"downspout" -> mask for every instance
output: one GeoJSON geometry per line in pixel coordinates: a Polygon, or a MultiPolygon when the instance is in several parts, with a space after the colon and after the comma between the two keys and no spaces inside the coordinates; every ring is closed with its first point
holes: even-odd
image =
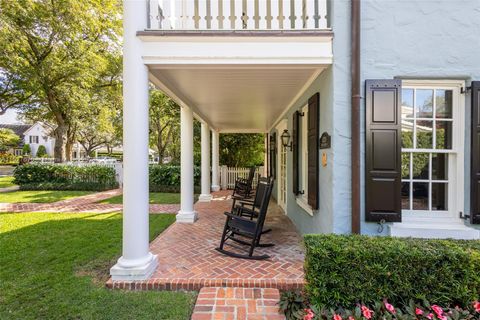
{"type": "Polygon", "coordinates": [[[360,0],[351,0],[351,102],[352,106],[351,111],[351,186],[352,201],[351,206],[351,227],[352,233],[360,234],[360,105],[361,101],[360,82],[360,13],[361,5],[360,0]]]}

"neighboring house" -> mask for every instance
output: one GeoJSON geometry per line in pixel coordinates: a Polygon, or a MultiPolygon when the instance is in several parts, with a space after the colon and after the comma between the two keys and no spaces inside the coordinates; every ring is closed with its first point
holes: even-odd
{"type": "Polygon", "coordinates": [[[20,138],[20,142],[19,145],[12,149],[10,152],[15,155],[19,156],[23,154],[22,148],[25,144],[29,144],[31,149],[31,155],[35,156],[40,145],[45,146],[48,156],[53,156],[53,150],[55,139],[50,136],[49,128],[39,122],[32,125],[26,124],[0,124],[0,128],[5,128],[13,130],[20,138]]]}
{"type": "Polygon", "coordinates": [[[476,225],[480,220],[480,67],[478,60],[480,50],[480,8],[478,0],[452,1],[317,0],[273,1],[145,1],[148,5],[126,0],[124,4],[124,201],[124,228],[123,255],[111,271],[114,279],[146,278],[155,267],[157,259],[148,252],[148,173],[147,167],[148,125],[148,81],[163,90],[181,106],[181,208],[176,221],[194,223],[197,217],[193,207],[193,116],[202,122],[202,201],[210,200],[210,155],[212,159],[211,190],[218,190],[218,141],[220,133],[243,132],[268,133],[269,173],[276,178],[274,197],[301,233],[354,233],[420,237],[478,239],[480,235],[476,225]]]}

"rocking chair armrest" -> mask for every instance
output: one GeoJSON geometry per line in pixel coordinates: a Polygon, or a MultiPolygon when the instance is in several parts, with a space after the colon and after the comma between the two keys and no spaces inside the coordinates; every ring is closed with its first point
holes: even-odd
{"type": "Polygon", "coordinates": [[[251,222],[251,219],[245,218],[241,216],[234,214],[230,212],[224,212],[224,213],[227,217],[241,220],[248,222],[251,222]]]}

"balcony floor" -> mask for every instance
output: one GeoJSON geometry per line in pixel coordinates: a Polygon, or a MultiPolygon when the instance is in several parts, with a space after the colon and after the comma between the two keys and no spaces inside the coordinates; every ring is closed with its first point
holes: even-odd
{"type": "Polygon", "coordinates": [[[152,253],[158,255],[159,265],[152,278],[146,281],[122,282],[109,280],[107,286],[115,288],[139,290],[198,290],[203,287],[249,287],[276,288],[284,290],[302,288],[304,283],[304,274],[303,270],[304,254],[301,244],[301,239],[292,223],[273,200],[270,204],[265,226],[272,228],[272,232],[265,234],[262,238],[263,242],[275,243],[275,247],[255,249],[256,254],[267,254],[271,256],[269,260],[258,261],[232,258],[221,254],[215,250],[219,243],[225,220],[223,212],[229,210],[231,205],[230,195],[232,191],[220,191],[213,194],[213,200],[208,203],[197,202],[195,206],[199,219],[195,224],[183,224],[175,223],[152,242],[150,246],[152,253]]]}

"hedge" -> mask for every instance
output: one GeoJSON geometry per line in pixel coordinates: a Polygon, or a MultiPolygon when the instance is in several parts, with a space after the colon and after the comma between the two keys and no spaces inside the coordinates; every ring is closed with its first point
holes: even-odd
{"type": "MultiPolygon", "coordinates": [[[[180,166],[168,165],[150,165],[149,172],[149,176],[150,192],[180,192],[180,166]]],[[[194,185],[197,186],[200,184],[200,168],[196,166],[194,168],[194,185]]]]}
{"type": "Polygon", "coordinates": [[[439,304],[465,306],[479,298],[480,288],[480,241],[434,240],[381,237],[329,235],[306,235],[304,240],[306,248],[305,270],[307,283],[305,290],[312,304],[322,307],[333,308],[340,306],[350,308],[359,303],[372,304],[387,298],[392,304],[407,304],[409,300],[418,301],[426,300],[439,304]]]}
{"type": "Polygon", "coordinates": [[[74,190],[99,191],[117,188],[116,176],[114,168],[98,165],[86,166],[82,167],[69,165],[26,164],[17,167],[14,172],[14,183],[19,185],[21,190],[74,190]]]}

